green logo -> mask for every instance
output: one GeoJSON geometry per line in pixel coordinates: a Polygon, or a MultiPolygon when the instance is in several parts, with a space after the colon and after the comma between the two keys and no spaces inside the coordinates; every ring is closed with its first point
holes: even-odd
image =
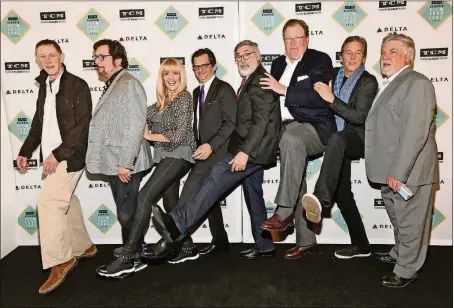
{"type": "Polygon", "coordinates": [[[93,41],[96,41],[109,26],[109,22],[100,15],[95,9],[91,8],[81,19],[77,24],[77,27],[89,38],[93,41]]]}
{"type": "Polygon", "coordinates": [[[31,28],[29,24],[24,20],[12,9],[4,18],[1,23],[1,31],[12,43],[17,44],[26,33],[31,28]]]}
{"type": "Polygon", "coordinates": [[[270,3],[266,2],[256,13],[251,19],[254,24],[267,36],[271,35],[274,30],[285,20],[284,16],[277,11],[270,3]]]}
{"type": "Polygon", "coordinates": [[[94,212],[89,218],[89,221],[96,227],[104,234],[106,234],[116,222],[117,220],[116,216],[110,210],[110,209],[103,204],[101,204],[94,212]]]}
{"type": "Polygon", "coordinates": [[[265,205],[267,213],[267,219],[271,218],[274,215],[276,207],[275,203],[269,200],[268,199],[265,203],[265,205]]]}
{"type": "Polygon", "coordinates": [[[367,13],[354,1],[345,1],[344,3],[332,16],[347,32],[351,32],[367,17],[367,13]]]}
{"type": "Polygon", "coordinates": [[[306,180],[308,180],[316,174],[321,168],[321,161],[320,159],[316,159],[308,162],[306,172],[306,180]]]}
{"type": "Polygon", "coordinates": [[[436,109],[437,109],[436,120],[436,125],[437,129],[441,127],[449,118],[449,117],[437,104],[436,109]]]}
{"type": "Polygon", "coordinates": [[[31,119],[22,111],[21,110],[17,116],[9,123],[8,128],[10,132],[14,135],[22,142],[24,142],[27,137],[31,127],[31,119]]]}
{"type": "Polygon", "coordinates": [[[334,222],[346,233],[348,234],[349,232],[347,225],[340,211],[341,210],[336,210],[332,215],[331,217],[334,222]]]}
{"type": "Polygon", "coordinates": [[[173,40],[181,31],[188,23],[185,17],[182,15],[171,5],[156,21],[155,23],[169,38],[173,40]]]}
{"type": "Polygon", "coordinates": [[[432,231],[442,223],[446,218],[438,209],[434,207],[432,222],[431,229],[432,231]]]}
{"type": "Polygon", "coordinates": [[[38,229],[38,222],[37,213],[35,209],[29,205],[18,217],[18,224],[26,231],[31,235],[34,235],[38,229]]]}
{"type": "Polygon", "coordinates": [[[143,83],[150,75],[149,71],[134,58],[131,58],[129,61],[128,70],[127,68],[128,72],[129,72],[140,81],[143,83]]]}
{"type": "Polygon", "coordinates": [[[452,14],[452,6],[449,2],[445,1],[430,1],[425,4],[418,12],[422,18],[428,22],[435,30],[449,18],[452,14]]]}
{"type": "Polygon", "coordinates": [[[226,68],[222,66],[218,61],[216,64],[217,69],[216,67],[216,77],[220,79],[222,79],[227,73],[227,72],[226,68]]]}

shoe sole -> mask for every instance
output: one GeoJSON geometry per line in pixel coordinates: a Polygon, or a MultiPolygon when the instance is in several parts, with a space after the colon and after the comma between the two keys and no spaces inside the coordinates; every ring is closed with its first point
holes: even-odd
{"type": "Polygon", "coordinates": [[[101,273],[97,271],[97,274],[104,277],[113,278],[123,278],[129,276],[129,275],[121,277],[120,276],[124,274],[130,274],[136,271],[134,266],[133,268],[125,270],[123,270],[117,273],[113,274],[109,274],[101,273]]]}
{"type": "Polygon", "coordinates": [[[93,253],[85,255],[82,255],[78,257],[75,257],[79,260],[81,260],[91,258],[97,255],[97,252],[98,254],[97,248],[93,253]]]}
{"type": "Polygon", "coordinates": [[[272,258],[277,256],[275,255],[261,255],[263,256],[259,256],[254,258],[248,258],[244,256],[240,256],[241,259],[244,260],[259,260],[267,258],[272,258]]]}
{"type": "Polygon", "coordinates": [[[371,253],[365,254],[358,254],[351,256],[344,256],[340,255],[335,252],[334,255],[336,258],[341,259],[351,259],[357,257],[370,257],[371,255],[371,253]]]}
{"type": "Polygon", "coordinates": [[[51,288],[45,291],[40,291],[39,289],[39,294],[43,294],[41,295],[47,294],[51,292],[57,288],[57,287],[61,285],[66,278],[69,273],[76,267],[78,263],[78,259],[76,258],[74,263],[73,264],[66,272],[62,277],[60,281],[51,288]]]}
{"type": "Polygon", "coordinates": [[[148,267],[148,264],[144,263],[141,263],[140,266],[134,266],[134,272],[138,272],[148,267]]]}
{"type": "Polygon", "coordinates": [[[195,255],[197,256],[188,257],[177,261],[168,260],[167,262],[171,264],[176,264],[184,262],[190,260],[195,260],[199,258],[199,254],[195,255]]]}
{"type": "Polygon", "coordinates": [[[302,199],[302,205],[306,212],[306,218],[313,223],[319,223],[321,220],[321,216],[322,208],[320,203],[316,197],[312,194],[305,194],[302,199]]]}
{"type": "Polygon", "coordinates": [[[402,288],[406,286],[416,280],[416,278],[414,279],[408,281],[408,282],[401,286],[396,286],[388,285],[381,283],[381,285],[389,288],[402,288]]]}
{"type": "Polygon", "coordinates": [[[272,232],[282,232],[287,230],[288,228],[293,227],[294,227],[294,223],[292,222],[293,223],[289,223],[285,228],[277,229],[273,229],[265,227],[262,224],[262,229],[272,232]]]}

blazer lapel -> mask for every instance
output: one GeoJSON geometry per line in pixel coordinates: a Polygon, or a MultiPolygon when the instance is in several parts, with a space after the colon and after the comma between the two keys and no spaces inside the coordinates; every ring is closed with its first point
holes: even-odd
{"type": "Polygon", "coordinates": [[[304,54],[303,57],[299,62],[296,67],[291,78],[289,85],[293,85],[296,84],[297,77],[300,75],[300,71],[301,71],[304,65],[304,54]]]}
{"type": "Polygon", "coordinates": [[[113,90],[115,87],[117,83],[126,72],[126,70],[123,70],[123,71],[119,73],[108,89],[102,96],[98,102],[93,113],[93,116],[97,113],[101,106],[101,105],[105,103],[110,94],[113,90]]]}
{"type": "Polygon", "coordinates": [[[375,102],[372,107],[368,114],[368,116],[366,120],[375,112],[379,105],[386,101],[388,101],[392,95],[395,89],[400,83],[404,81],[406,75],[410,72],[411,68],[407,68],[398,75],[386,88],[380,95],[375,102]]]}
{"type": "Polygon", "coordinates": [[[251,82],[254,78],[255,75],[261,72],[265,71],[265,70],[261,64],[260,64],[252,74],[248,76],[245,84],[241,91],[239,96],[237,100],[237,104],[242,98],[242,97],[246,91],[246,89],[251,82]]]}
{"type": "Polygon", "coordinates": [[[214,96],[215,91],[216,93],[216,89],[218,82],[218,81],[217,77],[215,77],[211,84],[208,92],[205,99],[202,111],[202,115],[203,115],[211,104],[211,102],[214,96]]]}

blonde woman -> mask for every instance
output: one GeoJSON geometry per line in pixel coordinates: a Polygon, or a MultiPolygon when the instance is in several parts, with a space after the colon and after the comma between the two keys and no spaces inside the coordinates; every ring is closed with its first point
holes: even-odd
{"type": "MultiPolygon", "coordinates": [[[[169,58],[162,63],[159,71],[156,90],[157,96],[157,102],[148,108],[147,117],[147,123],[143,137],[153,143],[155,168],[150,178],[139,192],[138,205],[135,216],[133,227],[128,240],[120,251],[115,252],[117,259],[110,264],[99,267],[96,271],[99,275],[107,277],[122,277],[146,267],[145,263],[134,262],[140,255],[140,241],[142,236],[148,229],[151,213],[151,205],[163,198],[165,208],[168,213],[173,205],[177,204],[179,196],[179,186],[181,178],[188,173],[193,163],[192,155],[196,147],[192,123],[193,111],[193,103],[191,95],[187,90],[187,81],[184,67],[177,59],[169,58]]],[[[160,244],[166,244],[163,240],[160,244]]]]}

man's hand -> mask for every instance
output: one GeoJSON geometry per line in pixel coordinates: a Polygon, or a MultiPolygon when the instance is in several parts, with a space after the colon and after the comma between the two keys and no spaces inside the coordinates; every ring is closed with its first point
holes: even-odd
{"type": "Polygon", "coordinates": [[[335,97],[334,96],[332,88],[332,81],[330,81],[328,86],[322,82],[316,82],[314,85],[314,90],[320,95],[322,99],[329,103],[333,103],[335,97]]]}
{"type": "Polygon", "coordinates": [[[27,159],[26,157],[18,156],[16,159],[17,166],[21,172],[22,173],[26,173],[28,170],[28,166],[27,159]]]}
{"type": "Polygon", "coordinates": [[[120,167],[119,167],[117,171],[117,173],[120,179],[123,183],[128,183],[130,181],[131,177],[130,170],[126,168],[120,167]]]}
{"type": "Polygon", "coordinates": [[[205,160],[211,155],[212,151],[210,144],[206,143],[198,147],[192,156],[194,159],[199,160],[205,160]]]}
{"type": "Polygon", "coordinates": [[[52,152],[45,160],[43,164],[43,171],[46,175],[50,175],[54,173],[55,173],[56,170],[59,163],[54,156],[52,152]]]}
{"type": "Polygon", "coordinates": [[[394,194],[395,193],[399,191],[402,184],[403,183],[389,176],[387,176],[386,182],[389,188],[393,190],[394,194]]]}
{"type": "Polygon", "coordinates": [[[233,160],[228,163],[232,165],[231,172],[237,171],[241,171],[245,170],[247,163],[248,159],[248,155],[243,152],[239,152],[234,158],[233,160]]]}
{"type": "Polygon", "coordinates": [[[268,73],[264,73],[269,77],[267,78],[260,78],[260,84],[263,90],[264,89],[270,89],[277,93],[277,94],[284,95],[286,94],[286,87],[278,82],[273,76],[268,73]]]}

